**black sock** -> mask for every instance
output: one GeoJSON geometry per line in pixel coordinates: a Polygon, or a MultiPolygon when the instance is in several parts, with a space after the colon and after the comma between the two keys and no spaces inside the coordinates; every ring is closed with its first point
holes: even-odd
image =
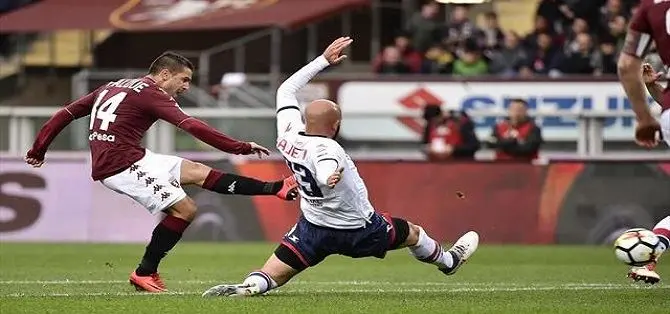
{"type": "Polygon", "coordinates": [[[217,170],[212,170],[201,187],[218,193],[225,194],[250,195],[275,195],[282,189],[284,181],[266,182],[251,178],[228,173],[223,173],[217,170]]]}
{"type": "Polygon", "coordinates": [[[154,229],[150,243],[147,246],[141,262],[136,270],[136,274],[140,276],[147,276],[157,272],[158,266],[160,262],[166,255],[177,243],[180,239],[184,231],[190,222],[173,216],[168,215],[154,229]]]}

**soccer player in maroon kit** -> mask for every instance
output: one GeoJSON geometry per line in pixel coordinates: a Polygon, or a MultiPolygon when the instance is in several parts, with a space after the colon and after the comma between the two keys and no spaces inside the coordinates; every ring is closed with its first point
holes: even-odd
{"type": "Polygon", "coordinates": [[[668,16],[670,12],[670,0],[642,0],[636,13],[632,19],[627,32],[624,46],[618,62],[618,74],[623,87],[630,101],[637,118],[637,124],[635,136],[638,145],[649,148],[657,146],[659,142],[659,131],[665,140],[670,146],[670,89],[654,84],[647,84],[650,93],[663,109],[660,122],[653,117],[647,104],[645,92],[645,86],[642,76],[642,60],[647,53],[652,41],[655,42],[658,52],[665,66],[670,65],[670,30],[668,16]]]}
{"type": "MultiPolygon", "coordinates": [[[[618,74],[623,87],[631,103],[637,119],[637,124],[635,136],[637,145],[649,148],[657,146],[662,137],[670,146],[670,88],[666,88],[655,82],[661,75],[653,71],[649,65],[642,66],[642,61],[653,41],[666,68],[670,65],[670,0],[642,0],[636,13],[633,17],[629,26],[624,45],[618,64],[618,74]],[[662,112],[660,122],[653,117],[647,104],[645,90],[645,86],[653,98],[662,107],[662,112]]],[[[661,280],[655,270],[659,256],[653,262],[643,267],[634,267],[629,271],[628,276],[636,281],[642,281],[653,284],[661,280]]],[[[670,246],[670,217],[665,217],[652,230],[659,238],[659,255],[664,251],[670,246]]]]}
{"type": "Polygon", "coordinates": [[[191,117],[183,112],[173,97],[188,90],[191,81],[193,66],[189,60],[175,53],[166,52],[153,61],[147,76],[133,79],[122,79],[102,86],[58,111],[41,129],[33,145],[25,157],[26,162],[35,167],[42,166],[48,147],[52,141],[71,121],[90,115],[89,140],[92,159],[92,178],[112,190],[130,197],[147,208],[152,214],[163,212],[168,214],[155,228],[140,264],[130,276],[130,281],[139,291],[160,292],[167,290],[157,271],[161,260],[176,244],[194,217],[197,209],[195,202],[187,196],[181,185],[194,184],[206,189],[223,194],[254,195],[275,195],[282,199],[291,200],[297,196],[297,184],[293,176],[274,182],[265,182],[250,178],[222,172],[204,165],[174,156],[156,154],[142,147],[141,140],[148,129],[159,119],[167,121],[206,143],[224,152],[243,155],[256,154],[270,154],[267,149],[253,142],[243,142],[230,138],[198,119],[191,117]]]}

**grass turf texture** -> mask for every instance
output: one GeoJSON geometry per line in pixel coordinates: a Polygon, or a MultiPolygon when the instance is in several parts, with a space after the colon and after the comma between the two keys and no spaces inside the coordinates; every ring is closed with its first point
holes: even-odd
{"type": "MultiPolygon", "coordinates": [[[[483,246],[455,276],[447,277],[438,272],[434,266],[417,262],[404,250],[389,253],[385,260],[370,258],[357,260],[333,256],[317,267],[309,269],[280,290],[262,297],[204,299],[199,296],[204,290],[218,283],[238,283],[250,271],[259,268],[275,247],[270,244],[216,244],[182,243],[165,259],[160,270],[172,294],[156,295],[135,292],[127,281],[128,273],[133,270],[144,248],[137,245],[74,244],[18,244],[0,243],[0,313],[300,313],[312,312],[317,313],[479,313],[486,312],[547,313],[667,313],[670,308],[670,285],[661,283],[653,287],[631,283],[625,276],[627,267],[616,260],[610,247],[536,246],[483,246]]],[[[657,270],[670,281],[670,257],[665,264],[661,261],[657,270]]]]}

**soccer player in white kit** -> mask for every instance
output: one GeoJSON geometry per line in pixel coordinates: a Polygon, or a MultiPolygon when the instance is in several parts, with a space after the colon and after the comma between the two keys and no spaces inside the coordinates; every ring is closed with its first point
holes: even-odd
{"type": "Polygon", "coordinates": [[[471,230],[457,240],[449,250],[444,251],[438,241],[432,240],[422,228],[403,219],[392,217],[386,213],[377,213],[369,201],[367,189],[352,160],[335,140],[340,127],[341,113],[338,105],[328,100],[316,100],[305,107],[305,124],[295,94],[322,70],[331,65],[337,64],[347,57],[341,53],[353,42],[349,37],[341,37],[334,41],[323,54],[302,68],[283,83],[277,91],[277,121],[278,137],[276,146],[281,152],[300,185],[301,207],[302,215],[296,225],[287,233],[274,253],[260,270],[251,272],[242,283],[217,285],[204,292],[202,296],[238,296],[262,294],[286,283],[293,277],[310,266],[315,266],[329,255],[338,254],[355,258],[370,257],[384,258],[387,251],[407,247],[413,256],[420,261],[433,264],[446,275],[452,275],[478,249],[479,235],[471,230]]]}

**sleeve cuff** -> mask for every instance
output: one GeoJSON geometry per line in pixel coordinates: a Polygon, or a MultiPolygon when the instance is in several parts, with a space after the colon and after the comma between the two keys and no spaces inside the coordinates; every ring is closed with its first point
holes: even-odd
{"type": "Polygon", "coordinates": [[[323,69],[324,68],[328,67],[330,64],[326,58],[322,55],[321,55],[314,60],[314,61],[319,67],[323,69]]]}

